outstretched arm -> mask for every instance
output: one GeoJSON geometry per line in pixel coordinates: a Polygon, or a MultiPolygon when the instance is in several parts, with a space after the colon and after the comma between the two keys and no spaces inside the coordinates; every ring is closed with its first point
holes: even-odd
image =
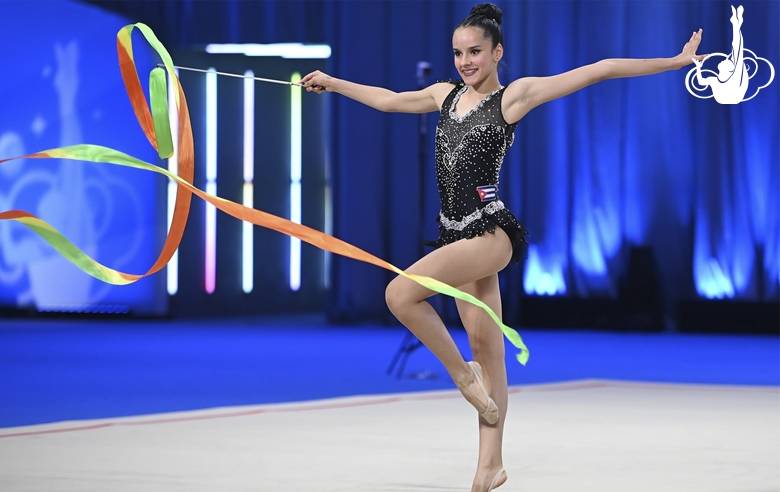
{"type": "Polygon", "coordinates": [[[546,102],[563,97],[602,80],[648,75],[680,68],[691,63],[692,59],[703,59],[705,55],[695,55],[703,34],[701,29],[692,35],[680,54],[672,58],[642,59],[607,59],[557,75],[548,77],[528,77],[519,79],[511,83],[505,91],[502,105],[505,119],[509,122],[516,122],[532,109],[546,102]]]}
{"type": "Polygon", "coordinates": [[[324,92],[336,92],[378,110],[386,112],[421,113],[438,111],[443,100],[451,89],[452,85],[444,83],[438,83],[421,90],[397,93],[384,88],[364,85],[332,77],[319,71],[315,71],[302,78],[301,84],[308,91],[320,94],[324,92]]]}

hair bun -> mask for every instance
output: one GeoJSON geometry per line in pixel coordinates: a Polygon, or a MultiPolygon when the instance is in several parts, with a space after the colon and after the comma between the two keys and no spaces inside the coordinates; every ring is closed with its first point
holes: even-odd
{"type": "Polygon", "coordinates": [[[502,19],[502,11],[495,5],[491,3],[483,3],[475,6],[471,9],[470,14],[472,16],[483,16],[490,19],[494,20],[498,25],[501,25],[502,19]]]}

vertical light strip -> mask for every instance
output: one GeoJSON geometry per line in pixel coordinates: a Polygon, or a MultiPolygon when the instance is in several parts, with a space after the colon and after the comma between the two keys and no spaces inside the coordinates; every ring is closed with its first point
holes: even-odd
{"type": "MultiPolygon", "coordinates": [[[[301,179],[302,169],[301,156],[302,152],[301,105],[301,88],[294,84],[291,89],[290,126],[290,221],[301,224],[301,179]]],[[[294,291],[299,291],[301,284],[301,243],[299,239],[290,237],[290,245],[289,286],[294,291]]],[[[292,75],[291,82],[295,84],[301,80],[300,73],[296,72],[292,75]]]]}
{"type": "MultiPolygon", "coordinates": [[[[243,205],[253,209],[253,182],[254,160],[254,81],[250,78],[255,76],[252,70],[247,70],[244,75],[244,99],[243,174],[244,178],[243,191],[243,205]]],[[[242,225],[242,288],[245,293],[250,293],[253,289],[253,235],[254,229],[251,223],[244,221],[242,225]]]]}
{"type": "MultiPolygon", "coordinates": [[[[212,195],[217,195],[217,74],[213,67],[208,69],[206,76],[206,192],[212,195]]],[[[212,294],[215,289],[216,265],[216,208],[210,204],[206,204],[205,268],[205,288],[207,293],[212,294]]]]}
{"type": "MultiPolygon", "coordinates": [[[[324,201],[323,205],[324,217],[324,232],[329,235],[333,235],[332,218],[332,209],[331,188],[327,183],[324,189],[324,201]]],[[[327,251],[323,250],[323,287],[327,290],[330,286],[330,275],[331,253],[327,251]]]]}
{"type": "MultiPolygon", "coordinates": [[[[173,153],[168,160],[168,171],[175,175],[178,175],[178,111],[176,105],[174,91],[177,90],[172,79],[169,75],[168,80],[168,95],[170,125],[173,143],[173,153]]],[[[177,294],[178,288],[178,248],[166,266],[166,274],[167,292],[171,295],[177,294]]],[[[171,226],[177,191],[177,184],[171,179],[167,186],[167,226],[169,231],[171,226]]],[[[178,70],[176,72],[178,76],[178,70]]]]}

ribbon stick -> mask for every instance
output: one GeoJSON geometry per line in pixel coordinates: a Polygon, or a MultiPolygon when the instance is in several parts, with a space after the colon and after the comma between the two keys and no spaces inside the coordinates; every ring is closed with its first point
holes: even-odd
{"type": "MultiPolygon", "coordinates": [[[[186,67],[174,65],[173,67],[180,70],[190,71],[204,73],[214,73],[218,75],[238,78],[249,79],[257,81],[287,85],[291,85],[298,86],[302,84],[295,82],[287,81],[265,78],[229,73],[217,71],[186,67]]],[[[163,64],[158,64],[158,67],[163,67],[163,64]]]]}
{"type": "Polygon", "coordinates": [[[145,274],[133,274],[121,272],[101,264],[86,254],[45,221],[25,211],[13,210],[0,213],[0,220],[14,220],[28,227],[75,265],[88,274],[106,283],[125,286],[158,271],[166,265],[180,244],[186,223],[193,194],[235,218],[294,237],[327,251],[384,268],[412,280],[433,291],[466,301],[483,309],[498,325],[509,341],[521,351],[516,357],[524,366],[530,355],[518,332],[504,324],[491,308],[475,297],[432,278],[407,273],[395,266],[365,251],[339,239],[301,224],[209,194],[192,185],[194,170],[194,149],[191,123],[183,90],[174,70],[174,65],[168,53],[148,26],[138,23],[123,27],[116,36],[120,69],[134,112],[147,138],[162,158],[170,157],[173,149],[168,121],[166,86],[162,68],[154,69],[150,77],[151,112],[141,86],[133,58],[131,39],[132,30],[137,27],[161,58],[168,75],[174,83],[180,133],[178,141],[179,171],[178,175],[114,149],[101,146],[84,144],[53,149],[24,156],[0,160],[0,164],[14,159],[35,158],[56,158],[118,165],[161,174],[177,183],[177,195],[172,221],[167,238],[158,259],[145,274]]]}

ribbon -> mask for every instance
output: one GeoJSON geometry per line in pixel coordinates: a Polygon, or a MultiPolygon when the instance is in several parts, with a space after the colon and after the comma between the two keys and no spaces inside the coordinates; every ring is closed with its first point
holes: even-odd
{"type": "Polygon", "coordinates": [[[384,268],[414,281],[432,291],[466,301],[483,309],[498,325],[506,337],[520,352],[516,357],[524,366],[530,355],[518,332],[504,324],[492,309],[477,298],[433,278],[411,274],[351,244],[301,224],[206,193],[192,185],[194,170],[194,150],[192,130],[186,99],[171,57],[149,27],[140,22],[123,27],[116,36],[120,70],[134,113],[148,140],[162,158],[169,158],[173,152],[169,119],[165,71],[173,82],[176,90],[173,94],[178,110],[179,135],[178,140],[178,175],[114,149],[103,146],[84,144],[58,148],[23,156],[0,160],[0,164],[14,159],[55,158],[119,165],[162,174],[177,183],[177,195],[170,229],[158,259],[145,274],[131,274],[118,271],[101,264],[86,254],[45,221],[25,211],[13,210],[0,213],[0,220],[15,220],[32,230],[62,255],[83,271],[104,282],[115,285],[126,285],[157,272],[166,265],[180,244],[186,224],[193,194],[235,218],[294,237],[327,251],[384,268]],[[140,83],[133,56],[131,35],[134,28],[138,29],[163,60],[165,70],[156,67],[150,74],[151,112],[140,83]]]}

